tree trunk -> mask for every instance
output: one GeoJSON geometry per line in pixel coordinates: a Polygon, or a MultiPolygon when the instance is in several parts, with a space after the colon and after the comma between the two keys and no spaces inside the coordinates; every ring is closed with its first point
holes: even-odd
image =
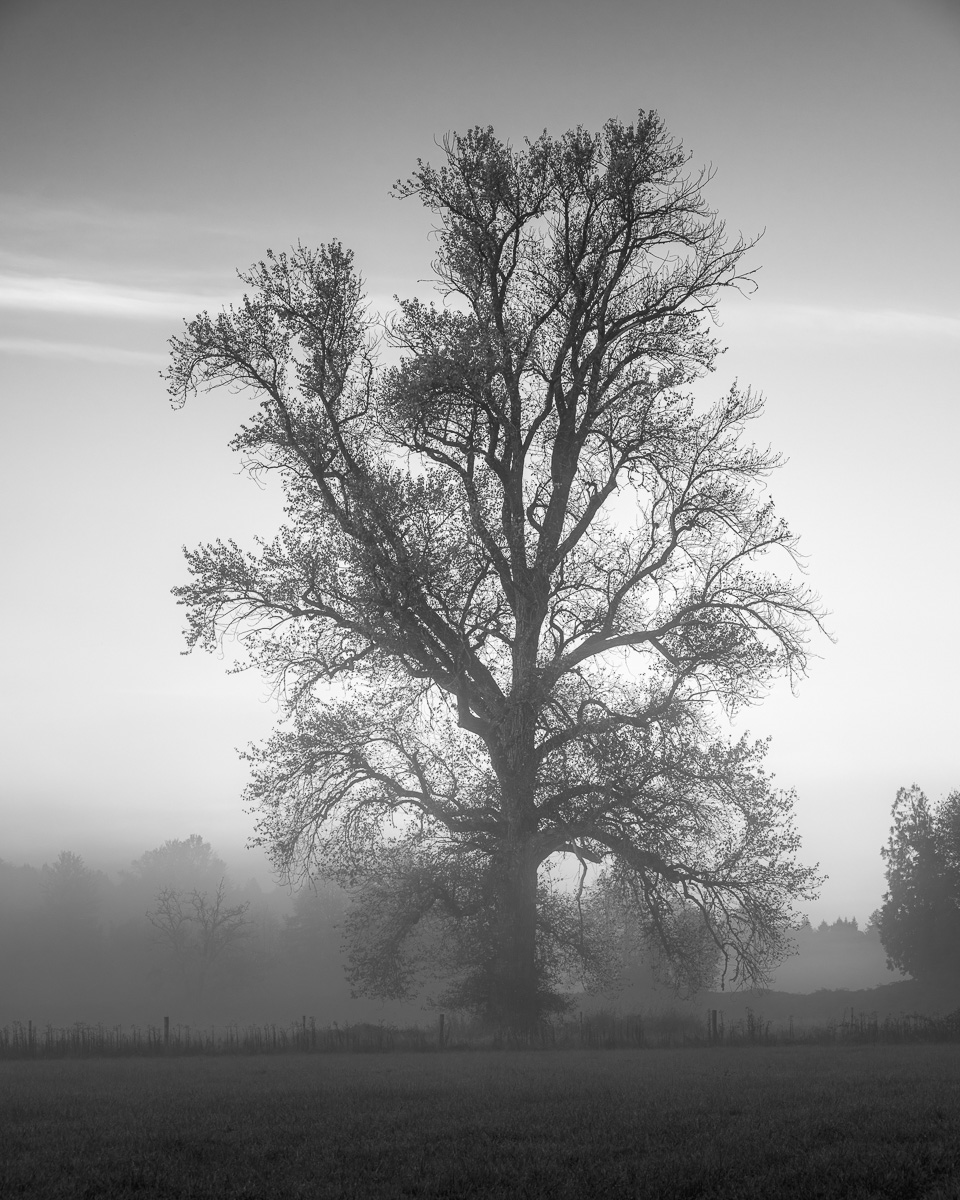
{"type": "Polygon", "coordinates": [[[534,1032],[541,1015],[542,1000],[537,960],[537,907],[538,857],[531,840],[511,842],[504,846],[501,860],[497,865],[496,913],[493,973],[490,1001],[491,1015],[514,1036],[526,1042],[534,1032]]]}
{"type": "Polygon", "coordinates": [[[528,597],[517,617],[518,631],[513,648],[514,664],[513,691],[490,755],[501,787],[502,811],[506,819],[503,839],[495,865],[496,914],[491,1007],[496,1020],[521,1041],[530,1040],[541,1016],[543,995],[537,957],[538,873],[541,858],[537,835],[535,747],[538,709],[536,660],[539,629],[546,606],[528,597]]]}

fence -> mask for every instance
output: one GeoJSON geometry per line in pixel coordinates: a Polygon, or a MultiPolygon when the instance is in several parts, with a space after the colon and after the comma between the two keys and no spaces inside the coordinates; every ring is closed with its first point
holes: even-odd
{"type": "Polygon", "coordinates": [[[67,1028],[39,1027],[30,1021],[0,1028],[0,1059],[193,1055],[249,1055],[303,1053],[439,1052],[445,1049],[607,1049],[800,1044],[944,1042],[960,1040],[960,1011],[935,1017],[912,1013],[879,1019],[876,1013],[866,1014],[849,1009],[841,1019],[817,1025],[795,1023],[793,1017],[775,1027],[748,1008],[744,1017],[725,1023],[723,1012],[712,1008],[702,1020],[691,1014],[671,1011],[623,1016],[608,1012],[580,1013],[576,1019],[543,1023],[522,1039],[478,1022],[442,1015],[435,1026],[402,1028],[367,1023],[321,1026],[305,1015],[290,1024],[195,1026],[172,1024],[167,1016],[160,1025],[144,1027],[77,1023],[67,1028]]]}

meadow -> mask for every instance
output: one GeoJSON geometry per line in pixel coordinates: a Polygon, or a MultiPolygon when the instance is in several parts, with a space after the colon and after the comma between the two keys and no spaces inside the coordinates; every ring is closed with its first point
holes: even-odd
{"type": "Polygon", "coordinates": [[[0,1194],[7,1198],[166,1198],[429,1197],[677,1197],[704,1198],[955,1197],[960,1195],[960,1044],[865,1043],[690,1046],[676,1049],[468,1050],[422,1053],[97,1056],[0,1060],[0,1194]]]}

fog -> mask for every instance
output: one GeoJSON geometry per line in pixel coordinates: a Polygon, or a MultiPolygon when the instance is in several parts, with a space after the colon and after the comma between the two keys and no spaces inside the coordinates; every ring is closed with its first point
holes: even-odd
{"type": "Polygon", "coordinates": [[[61,1026],[79,1022],[146,1026],[161,1024],[164,1016],[183,1025],[284,1021],[307,1014],[325,1022],[379,1019],[416,1020],[417,1011],[353,1000],[346,982],[337,928],[344,900],[332,890],[265,888],[254,878],[244,881],[199,834],[147,850],[124,870],[109,875],[68,850],[40,868],[0,861],[0,1027],[18,1021],[61,1026]]]}
{"type": "MultiPolygon", "coordinates": [[[[402,1025],[435,1021],[429,990],[414,1002],[385,1004],[351,997],[340,940],[346,897],[331,886],[293,890],[248,878],[198,834],[145,850],[121,871],[106,872],[67,849],[40,867],[0,860],[0,1028],[17,1022],[64,1027],[75,1023],[159,1027],[166,1015],[174,1025],[286,1024],[305,1015],[324,1025],[371,1021],[402,1025]]],[[[887,968],[883,948],[873,926],[860,929],[855,919],[839,919],[832,924],[806,925],[795,933],[798,952],[777,971],[775,989],[805,994],[822,989],[865,989],[902,978],[887,968]]],[[[626,963],[620,990],[582,1001],[625,1011],[656,1011],[671,1007],[676,998],[642,959],[626,963]]]]}

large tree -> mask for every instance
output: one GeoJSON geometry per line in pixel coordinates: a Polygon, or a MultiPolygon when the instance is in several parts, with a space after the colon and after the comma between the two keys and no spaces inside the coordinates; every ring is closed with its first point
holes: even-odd
{"type": "Polygon", "coordinates": [[[886,865],[887,890],[882,907],[873,915],[888,959],[888,965],[925,982],[955,984],[960,977],[960,791],[955,791],[933,806],[919,787],[900,788],[892,809],[893,822],[886,847],[881,852],[886,865]]]}
{"type": "Polygon", "coordinates": [[[286,873],[334,866],[353,889],[353,982],[378,994],[401,994],[417,981],[417,946],[459,981],[452,997],[524,1030],[555,1002],[558,981],[578,958],[596,966],[588,901],[550,885],[545,865],[573,854],[601,891],[631,905],[651,945],[682,965],[693,911],[737,980],[758,981],[784,951],[794,901],[811,895],[817,877],[797,862],[790,796],[774,790],[762,767],[763,746],[718,737],[717,717],[757,698],[774,677],[804,673],[806,635],[818,612],[807,588],[769,573],[768,557],[779,552],[796,567],[795,540],[763,490],[777,457],[744,436],[762,401],[738,387],[707,405],[684,390],[714,367],[718,349],[709,329],[720,292],[751,280],[740,264],[750,244],[730,239],[702,194],[708,175],[687,173],[687,156],[653,112],[633,123],[542,137],[516,151],[485,128],[445,138],[440,169],[422,162],[394,195],[419,198],[438,220],[435,271],[441,304],[406,299],[383,325],[368,310],[351,254],[338,243],[269,256],[240,277],[250,290],[238,307],[196,317],[172,343],[169,390],[176,405],[201,388],[250,389],[260,405],[232,442],[251,471],[276,471],[286,492],[288,525],[250,554],[228,540],[186,553],[193,581],[174,590],[189,612],[188,643],[213,648],[234,635],[277,685],[287,711],[273,739],[250,754],[259,836],[286,873]],[[394,361],[382,367],[377,350],[385,339],[394,361]]]}

